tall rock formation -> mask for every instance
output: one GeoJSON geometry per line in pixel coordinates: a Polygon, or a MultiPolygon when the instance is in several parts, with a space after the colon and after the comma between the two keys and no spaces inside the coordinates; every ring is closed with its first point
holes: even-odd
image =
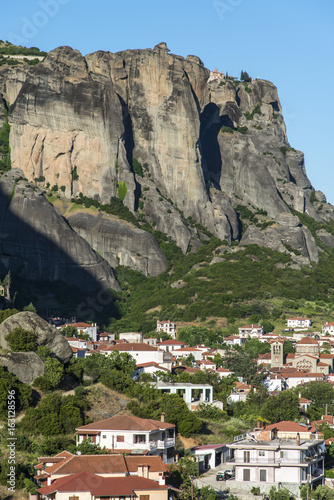
{"type": "MultiPolygon", "coordinates": [[[[0,91],[4,100],[11,102],[10,112],[12,165],[21,169],[29,180],[44,179],[45,185],[61,187],[67,198],[83,195],[108,204],[111,197],[119,197],[138,219],[138,226],[145,219],[172,238],[184,252],[198,248],[206,230],[228,242],[241,239],[240,204],[250,211],[264,213],[272,224],[266,234],[250,228],[243,241],[252,242],[273,240],[279,246],[288,241],[309,260],[317,260],[318,256],[313,236],[302,228],[298,228],[298,237],[291,236],[295,231],[283,222],[280,214],[289,213],[290,209],[306,214],[319,221],[333,219],[333,213],[325,199],[317,204],[310,197],[314,190],[306,174],[303,154],[293,149],[288,142],[276,87],[270,82],[258,79],[245,82],[210,72],[196,56],[181,57],[170,53],[166,43],[160,43],[152,49],[123,51],[115,54],[100,51],[84,56],[69,47],[60,47],[50,52],[43,62],[32,68],[11,71],[0,69],[0,91]],[[11,92],[7,81],[16,82],[11,92]]],[[[112,264],[117,261],[116,227],[82,217],[75,219],[77,231],[95,248],[102,244],[102,253],[112,264]]],[[[164,267],[162,256],[147,247],[139,260],[134,254],[134,245],[129,245],[121,260],[146,273],[154,274],[164,267]]],[[[132,234],[135,242],[139,234],[135,230],[132,234]]],[[[324,195],[317,192],[317,201],[324,195]]]]}
{"type": "Polygon", "coordinates": [[[118,282],[110,265],[90,247],[86,241],[73,231],[66,221],[54,208],[48,201],[40,189],[24,180],[22,171],[15,169],[3,175],[0,179],[0,268],[3,274],[9,269],[31,279],[55,281],[60,280],[87,290],[93,290],[110,288],[121,290],[118,282]]]}

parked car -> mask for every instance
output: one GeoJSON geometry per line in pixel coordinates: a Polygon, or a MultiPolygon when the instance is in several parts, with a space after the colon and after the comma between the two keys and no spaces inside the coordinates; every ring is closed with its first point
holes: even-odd
{"type": "Polygon", "coordinates": [[[234,478],[234,472],[232,469],[228,469],[224,471],[218,471],[216,474],[216,479],[217,481],[231,479],[233,476],[234,478]]]}
{"type": "Polygon", "coordinates": [[[216,474],[216,480],[218,481],[225,480],[225,471],[218,471],[216,474]]]}

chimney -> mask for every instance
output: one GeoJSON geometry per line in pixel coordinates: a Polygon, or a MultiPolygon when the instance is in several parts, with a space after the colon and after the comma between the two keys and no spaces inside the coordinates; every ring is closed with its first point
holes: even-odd
{"type": "Polygon", "coordinates": [[[300,435],[298,431],[296,437],[296,442],[297,446],[300,446],[300,435]]]}
{"type": "Polygon", "coordinates": [[[262,426],[262,424],[260,420],[258,420],[257,423],[257,428],[261,428],[262,426]]]}
{"type": "Polygon", "coordinates": [[[163,412],[161,414],[161,422],[163,422],[164,424],[165,420],[165,416],[166,414],[167,413],[163,412]]]}

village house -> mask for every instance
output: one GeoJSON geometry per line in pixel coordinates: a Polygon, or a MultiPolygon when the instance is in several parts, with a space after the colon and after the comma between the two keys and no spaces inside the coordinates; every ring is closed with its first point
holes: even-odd
{"type": "Polygon", "coordinates": [[[333,335],[334,333],[334,322],[327,322],[323,325],[322,326],[322,334],[326,334],[333,335]]]}
{"type": "Polygon", "coordinates": [[[298,317],[295,317],[287,319],[287,327],[290,328],[307,328],[311,326],[312,322],[309,318],[298,317]]]}
{"type": "Polygon", "coordinates": [[[38,493],[49,499],[56,500],[136,500],[168,500],[168,487],[164,484],[159,484],[155,481],[142,477],[127,476],[125,477],[104,477],[85,471],[58,479],[52,482],[52,484],[38,489],[38,493]]]}
{"type": "Polygon", "coordinates": [[[100,352],[101,354],[108,355],[115,350],[119,352],[125,352],[131,355],[135,360],[137,365],[149,362],[154,362],[170,370],[172,365],[172,356],[170,352],[166,352],[148,344],[142,343],[135,343],[121,342],[114,345],[107,345],[105,344],[98,347],[95,352],[100,352]]]}
{"type": "Polygon", "coordinates": [[[164,422],[165,413],[161,414],[161,421],[150,419],[143,419],[138,417],[127,415],[119,415],[83,426],[76,428],[76,441],[77,445],[81,443],[87,439],[93,443],[114,452],[125,451],[129,452],[134,450],[141,453],[147,452],[150,455],[160,455],[165,463],[174,463],[175,425],[164,422]]]}
{"type": "Polygon", "coordinates": [[[288,488],[293,494],[299,494],[299,486],[309,482],[312,489],[318,485],[324,483],[324,454],[325,448],[323,439],[303,439],[298,432],[295,439],[279,438],[277,424],[266,429],[236,437],[233,444],[228,445],[231,451],[230,463],[235,466],[235,480],[231,482],[235,488],[239,483],[242,488],[249,484],[249,490],[255,484],[260,486],[262,491],[268,492],[271,486],[280,486],[288,488]]]}
{"type": "Polygon", "coordinates": [[[245,338],[249,337],[252,338],[256,338],[260,337],[264,334],[264,330],[263,326],[259,325],[249,324],[251,325],[246,325],[238,328],[239,335],[241,338],[245,338]]]}
{"type": "Polygon", "coordinates": [[[224,377],[229,377],[227,376],[232,375],[232,372],[227,368],[219,367],[216,371],[217,375],[218,373],[219,379],[220,379],[224,377]]]}
{"type": "Polygon", "coordinates": [[[239,382],[236,382],[235,386],[232,390],[230,396],[228,396],[227,400],[232,403],[236,402],[243,401],[245,402],[249,393],[251,392],[251,391],[253,387],[254,392],[256,392],[257,388],[251,385],[239,382]]]}
{"type": "Polygon", "coordinates": [[[103,343],[114,341],[116,337],[115,333],[103,332],[102,332],[98,334],[98,340],[103,343]]]}
{"type": "Polygon", "coordinates": [[[212,404],[213,400],[213,387],[208,384],[175,383],[162,382],[160,381],[152,384],[155,388],[159,390],[163,393],[176,394],[182,396],[185,402],[191,410],[196,408],[197,405],[203,403],[208,403],[212,404]]]}
{"type": "Polygon", "coordinates": [[[76,328],[78,337],[79,335],[85,334],[89,336],[91,340],[96,341],[98,340],[98,334],[97,327],[96,323],[89,324],[87,323],[82,322],[78,322],[76,323],[66,323],[55,327],[58,329],[61,329],[66,327],[69,326],[76,328]]]}
{"type": "Polygon", "coordinates": [[[183,347],[185,348],[181,348],[173,349],[171,352],[172,356],[176,358],[176,359],[185,358],[189,356],[191,353],[194,357],[196,362],[197,361],[201,361],[202,359],[202,350],[195,347],[183,347]]]}
{"type": "Polygon", "coordinates": [[[157,344],[159,348],[169,352],[175,351],[175,350],[188,347],[186,343],[173,339],[169,339],[162,342],[158,342],[158,344],[157,344]]]}
{"type": "Polygon", "coordinates": [[[229,335],[231,336],[224,337],[224,343],[226,343],[228,345],[232,346],[236,345],[241,346],[243,341],[242,337],[234,335],[229,335]]]}
{"type": "Polygon", "coordinates": [[[122,340],[126,341],[130,343],[142,343],[144,337],[142,333],[136,332],[122,332],[124,333],[119,333],[119,339],[122,340]]]}
{"type": "Polygon", "coordinates": [[[138,364],[136,369],[134,373],[132,374],[132,378],[135,380],[139,380],[140,376],[144,373],[148,373],[149,374],[156,380],[157,378],[156,373],[159,372],[163,372],[167,374],[171,371],[155,362],[148,362],[146,363],[138,364]]]}
{"type": "Polygon", "coordinates": [[[224,444],[211,444],[205,445],[195,446],[191,448],[191,454],[195,455],[197,459],[199,473],[201,474],[207,471],[207,470],[216,468],[224,462],[229,458],[229,450],[228,445],[224,444]]]}
{"type": "Polygon", "coordinates": [[[171,336],[174,340],[176,337],[176,324],[168,320],[169,321],[161,321],[157,320],[157,323],[156,332],[164,332],[171,336]]]}
{"type": "Polygon", "coordinates": [[[54,480],[81,472],[89,472],[104,477],[124,477],[130,475],[134,475],[157,481],[162,484],[165,474],[169,470],[163,462],[160,456],[116,454],[96,455],[75,455],[65,451],[53,457],[38,457],[39,462],[35,467],[36,474],[35,478],[40,485],[50,485],[54,480]]]}

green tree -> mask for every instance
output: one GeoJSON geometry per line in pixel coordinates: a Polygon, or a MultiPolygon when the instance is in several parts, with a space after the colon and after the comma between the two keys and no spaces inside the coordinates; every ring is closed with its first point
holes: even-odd
{"type": "Polygon", "coordinates": [[[243,378],[247,383],[251,383],[254,379],[256,375],[258,370],[256,362],[254,360],[252,355],[242,352],[232,351],[227,354],[226,358],[226,364],[229,369],[233,372],[235,376],[243,378]]]}
{"type": "Polygon", "coordinates": [[[46,357],[44,364],[44,374],[41,376],[35,379],[34,384],[36,386],[43,390],[48,390],[57,388],[60,384],[63,378],[64,374],[64,367],[62,363],[58,360],[54,358],[46,357]]]}
{"type": "Polygon", "coordinates": [[[218,500],[221,498],[218,492],[213,489],[213,488],[209,486],[205,486],[201,488],[200,493],[199,495],[201,499],[206,500],[218,500]]]}
{"type": "Polygon", "coordinates": [[[77,336],[78,332],[76,327],[70,325],[66,325],[68,326],[62,328],[59,330],[62,335],[66,337],[70,337],[77,336]]]}
{"type": "Polygon", "coordinates": [[[292,390],[287,390],[282,392],[276,396],[271,396],[266,399],[262,406],[260,411],[260,415],[264,418],[268,420],[272,423],[275,423],[284,420],[289,420],[293,421],[299,418],[299,402],[298,395],[292,390]]]}
{"type": "Polygon", "coordinates": [[[24,311],[27,311],[36,313],[37,311],[33,304],[32,303],[31,301],[28,305],[23,308],[24,311]]]}
{"type": "Polygon", "coordinates": [[[5,339],[8,343],[12,351],[17,352],[23,352],[34,351],[37,346],[36,337],[36,333],[25,330],[20,327],[16,327],[12,332],[6,335],[5,339]]]}
{"type": "Polygon", "coordinates": [[[201,419],[196,416],[193,412],[189,412],[188,414],[184,416],[178,424],[178,430],[181,435],[187,438],[189,438],[191,435],[196,434],[200,432],[202,428],[202,423],[201,419]]]}
{"type": "Polygon", "coordinates": [[[266,342],[261,342],[256,338],[248,340],[247,340],[244,345],[244,349],[246,353],[250,355],[253,359],[258,358],[259,354],[269,353],[270,351],[270,344],[266,342]]]}
{"type": "Polygon", "coordinates": [[[8,405],[13,401],[12,396],[14,396],[15,406],[15,410],[17,414],[20,411],[29,407],[32,402],[32,390],[30,386],[19,381],[19,380],[14,374],[10,373],[4,368],[0,365],[0,419],[8,418],[8,405]]]}
{"type": "Polygon", "coordinates": [[[289,490],[285,488],[281,488],[277,490],[275,486],[272,486],[269,492],[269,496],[270,500],[293,500],[296,498],[289,490]]]}

